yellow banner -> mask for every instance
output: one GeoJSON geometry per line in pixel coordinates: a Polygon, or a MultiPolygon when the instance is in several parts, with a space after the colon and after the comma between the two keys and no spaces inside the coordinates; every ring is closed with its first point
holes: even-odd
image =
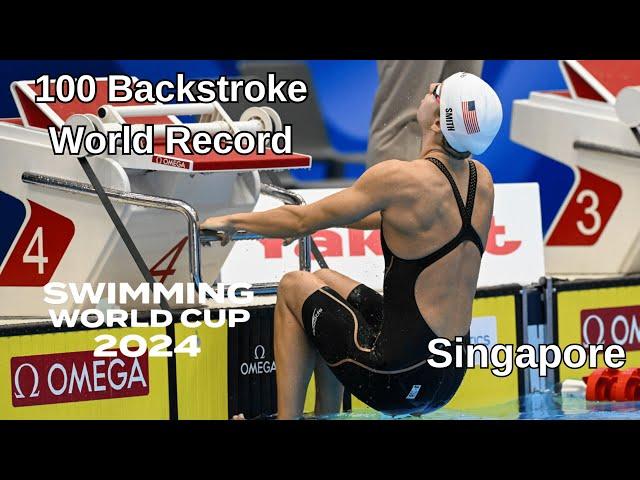
{"type": "Polygon", "coordinates": [[[0,337],[0,419],[85,419],[169,419],[167,363],[165,358],[115,359],[92,359],[92,353],[97,345],[94,337],[107,332],[119,340],[126,335],[133,334],[140,335],[148,341],[154,335],[166,333],[162,328],[127,328],[121,329],[75,331],[0,337]]]}
{"type": "MultiPolygon", "coordinates": [[[[509,376],[503,377],[495,376],[490,369],[470,368],[467,372],[460,388],[454,397],[445,408],[455,410],[468,411],[501,405],[511,402],[511,406],[517,410],[517,401],[519,396],[518,385],[518,371],[515,367],[509,376]]],[[[517,346],[516,321],[516,303],[514,295],[474,299],[473,314],[474,319],[495,317],[495,322],[497,333],[496,343],[511,345],[517,346]]]]}
{"type": "Polygon", "coordinates": [[[197,329],[189,329],[178,323],[176,327],[176,345],[189,336],[197,334],[201,351],[195,358],[184,354],[177,354],[177,371],[179,419],[184,420],[202,420],[206,419],[221,420],[228,420],[228,364],[227,339],[228,331],[227,326],[214,329],[205,326],[197,329]]]}
{"type": "MultiPolygon", "coordinates": [[[[570,344],[620,343],[625,349],[628,358],[624,368],[640,366],[640,286],[618,286],[584,290],[560,291],[557,295],[557,343],[563,349],[570,344]]],[[[586,366],[579,369],[571,369],[562,362],[559,369],[559,380],[580,379],[593,371],[586,366]]],[[[602,355],[598,355],[598,368],[603,367],[602,355]]]]}

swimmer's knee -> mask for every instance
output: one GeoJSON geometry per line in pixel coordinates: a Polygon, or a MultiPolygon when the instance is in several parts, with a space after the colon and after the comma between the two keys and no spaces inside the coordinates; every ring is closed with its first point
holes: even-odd
{"type": "Polygon", "coordinates": [[[278,288],[278,295],[284,294],[295,290],[299,287],[303,285],[311,279],[315,278],[313,274],[309,272],[303,271],[292,271],[283,275],[279,283],[278,288]]]}
{"type": "Polygon", "coordinates": [[[322,268],[312,273],[314,276],[319,279],[325,282],[335,277],[336,272],[328,268],[322,268]]]}

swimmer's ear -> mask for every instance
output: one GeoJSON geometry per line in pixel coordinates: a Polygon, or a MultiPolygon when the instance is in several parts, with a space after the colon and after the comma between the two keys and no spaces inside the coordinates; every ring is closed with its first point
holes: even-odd
{"type": "Polygon", "coordinates": [[[440,118],[438,114],[435,119],[432,125],[431,129],[436,133],[441,133],[441,131],[440,118]]]}

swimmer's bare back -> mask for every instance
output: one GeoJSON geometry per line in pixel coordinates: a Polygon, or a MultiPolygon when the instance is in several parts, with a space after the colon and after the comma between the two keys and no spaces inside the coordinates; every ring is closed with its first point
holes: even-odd
{"type": "MultiPolygon", "coordinates": [[[[384,239],[394,256],[404,259],[420,259],[436,251],[453,239],[460,230],[463,222],[451,184],[435,163],[422,158],[408,162],[393,160],[379,164],[388,168],[393,181],[388,187],[393,189],[393,193],[382,213],[384,228],[384,239]]],[[[458,245],[450,252],[423,270],[415,282],[415,299],[422,316],[436,335],[453,340],[455,336],[464,336],[469,332],[472,304],[476,289],[482,254],[474,243],[467,240],[458,245]]],[[[494,195],[493,182],[487,167],[472,159],[476,168],[477,182],[471,224],[485,247],[491,223],[494,195]]],[[[470,171],[468,161],[451,159],[435,151],[428,155],[439,160],[450,173],[463,199],[467,199],[470,171]]],[[[363,228],[376,226],[370,218],[369,225],[354,225],[363,228]]]]}
{"type": "MultiPolygon", "coordinates": [[[[368,168],[350,187],[308,205],[287,205],[268,211],[209,218],[200,224],[201,228],[225,232],[227,242],[234,231],[246,230],[275,238],[301,237],[323,229],[339,226],[364,229],[384,228],[383,234],[392,253],[399,259],[419,259],[435,251],[455,238],[463,224],[452,186],[446,176],[431,160],[417,159],[413,161],[388,160],[368,168]]],[[[465,240],[453,250],[419,273],[415,283],[415,299],[421,314],[435,335],[451,339],[468,334],[471,317],[471,309],[479,271],[481,255],[478,245],[465,240]]],[[[427,155],[440,161],[444,169],[449,172],[463,199],[467,197],[470,171],[469,162],[476,166],[477,182],[471,226],[477,233],[484,248],[489,231],[493,204],[493,184],[489,171],[477,161],[451,159],[440,150],[432,149],[427,155]]],[[[403,293],[403,297],[409,298],[410,292],[403,293]]]]}

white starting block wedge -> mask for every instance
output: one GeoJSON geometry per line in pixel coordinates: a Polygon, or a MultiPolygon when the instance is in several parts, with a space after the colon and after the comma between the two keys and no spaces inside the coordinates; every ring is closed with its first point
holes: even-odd
{"type": "MultiPolygon", "coordinates": [[[[105,132],[120,128],[124,125],[154,124],[154,137],[161,139],[166,125],[182,124],[176,115],[206,114],[211,120],[204,124],[185,124],[191,130],[239,132],[278,129],[282,126],[278,115],[271,109],[249,108],[238,121],[232,121],[220,104],[162,105],[142,105],[134,102],[107,105],[106,80],[98,80],[96,98],[92,103],[71,102],[35,103],[39,85],[28,81],[13,82],[11,90],[21,118],[0,119],[0,152],[3,160],[0,178],[0,213],[3,226],[0,230],[0,301],[3,305],[1,318],[47,317],[50,306],[44,302],[43,285],[54,281],[68,283],[126,282],[136,286],[142,281],[139,271],[95,194],[76,158],[53,154],[46,128],[78,123],[105,132]]],[[[206,281],[213,284],[232,246],[200,249],[200,242],[210,242],[212,238],[201,238],[196,221],[210,216],[252,210],[261,192],[273,195],[288,203],[300,202],[297,196],[261,183],[258,170],[310,168],[312,158],[303,154],[278,155],[269,150],[265,154],[189,155],[179,152],[168,156],[162,141],[157,141],[152,155],[121,155],[90,157],[89,162],[114,204],[119,215],[155,278],[168,287],[177,282],[206,281]]],[[[134,303],[119,307],[149,309],[134,303]]],[[[58,308],[73,308],[72,301],[58,308]]],[[[240,234],[237,239],[253,237],[240,234]]]]}
{"type": "Polygon", "coordinates": [[[640,135],[637,128],[640,123],[640,94],[636,86],[640,85],[640,61],[571,61],[560,61],[560,66],[568,86],[569,91],[532,92],[528,99],[514,101],[511,128],[511,139],[516,142],[571,167],[575,174],[574,184],[545,236],[545,261],[547,274],[584,275],[615,275],[640,272],[640,217],[638,213],[640,198],[640,135]]]}

